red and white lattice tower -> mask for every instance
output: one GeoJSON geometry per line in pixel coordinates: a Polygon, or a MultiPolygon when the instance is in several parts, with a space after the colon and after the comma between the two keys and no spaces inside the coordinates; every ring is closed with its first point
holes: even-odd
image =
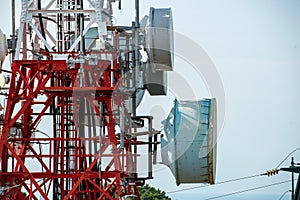
{"type": "Polygon", "coordinates": [[[139,199],[138,188],[147,179],[152,178],[152,164],[155,159],[157,133],[153,131],[151,125],[152,116],[136,116],[136,90],[139,86],[137,47],[135,41],[139,42],[137,29],[115,27],[111,25],[112,6],[113,0],[51,0],[47,1],[35,0],[22,0],[20,26],[18,30],[15,55],[11,67],[11,80],[5,108],[0,144],[0,169],[1,199],[112,199],[121,199],[132,198],[139,199]],[[138,145],[146,146],[148,158],[145,171],[150,172],[143,178],[137,173],[138,145]],[[148,131],[144,132],[146,140],[138,139],[144,133],[138,133],[138,127],[143,124],[144,120],[148,122],[148,131]]]}

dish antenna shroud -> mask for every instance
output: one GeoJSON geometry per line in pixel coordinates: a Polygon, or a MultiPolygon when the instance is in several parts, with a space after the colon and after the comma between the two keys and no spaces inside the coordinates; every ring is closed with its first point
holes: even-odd
{"type": "Polygon", "coordinates": [[[196,101],[181,101],[175,100],[174,106],[166,120],[163,121],[164,127],[164,135],[167,137],[163,137],[161,141],[161,149],[162,163],[168,166],[175,177],[177,185],[184,183],[206,183],[213,184],[215,183],[216,165],[216,153],[217,125],[216,102],[216,98],[211,98],[209,99],[204,99],[196,101]]]}
{"type": "Polygon", "coordinates": [[[151,96],[160,95],[167,95],[167,71],[173,71],[174,61],[174,49],[173,26],[173,21],[172,12],[171,8],[155,8],[151,7],[149,14],[149,25],[146,29],[146,44],[150,62],[145,64],[144,85],[146,89],[147,89],[151,96]]]}
{"type": "Polygon", "coordinates": [[[2,65],[5,59],[8,54],[8,50],[6,37],[4,33],[3,33],[1,29],[0,30],[0,69],[2,69],[2,65]]]}
{"type": "Polygon", "coordinates": [[[161,8],[157,9],[152,7],[149,14],[149,27],[147,36],[148,36],[149,47],[148,51],[149,51],[150,62],[152,63],[152,67],[153,71],[173,71],[174,56],[173,52],[174,52],[173,26],[173,21],[171,8],[161,8]]]}

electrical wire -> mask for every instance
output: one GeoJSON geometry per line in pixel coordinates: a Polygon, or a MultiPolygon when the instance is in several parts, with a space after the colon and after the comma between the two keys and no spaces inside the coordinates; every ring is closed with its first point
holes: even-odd
{"type": "MultiPolygon", "coordinates": [[[[239,178],[235,179],[231,179],[229,180],[223,181],[216,183],[213,185],[203,185],[192,187],[182,189],[178,190],[174,190],[174,191],[167,192],[167,194],[170,194],[184,191],[196,189],[201,188],[208,187],[221,184],[227,183],[234,182],[247,179],[253,178],[261,176],[268,175],[267,173],[263,173],[261,174],[253,175],[239,178]]],[[[298,148],[294,150],[287,155],[278,165],[275,169],[279,168],[286,160],[289,156],[298,150],[300,150],[300,148],[298,148]]]]}
{"type": "Polygon", "coordinates": [[[266,174],[256,174],[258,175],[253,175],[239,178],[233,179],[228,180],[219,182],[214,184],[215,185],[204,185],[192,187],[187,188],[173,191],[167,192],[167,194],[169,194],[185,191],[195,189],[207,187],[211,186],[218,185],[226,183],[234,182],[247,179],[253,178],[265,175],[266,174]]]}
{"type": "Polygon", "coordinates": [[[239,191],[226,194],[210,198],[204,200],[210,200],[226,197],[234,195],[243,193],[256,190],[270,187],[286,183],[293,181],[291,180],[287,180],[289,181],[284,181],[271,184],[261,186],[253,188],[251,188],[244,190],[239,191]]]}
{"type": "Polygon", "coordinates": [[[0,192],[7,191],[5,190],[10,190],[17,187],[21,186],[21,184],[13,186],[9,187],[6,187],[0,188],[0,192]]]}
{"type": "Polygon", "coordinates": [[[42,131],[38,130],[34,130],[34,132],[38,132],[47,137],[50,138],[50,136],[46,133],[42,131]]]}
{"type": "Polygon", "coordinates": [[[300,148],[297,148],[290,153],[280,162],[276,168],[278,168],[288,159],[290,155],[299,150],[300,150],[300,148]]]}
{"type": "Polygon", "coordinates": [[[285,195],[286,194],[289,192],[291,192],[291,190],[288,190],[284,192],[279,199],[279,200],[283,200],[282,199],[285,195]]]}

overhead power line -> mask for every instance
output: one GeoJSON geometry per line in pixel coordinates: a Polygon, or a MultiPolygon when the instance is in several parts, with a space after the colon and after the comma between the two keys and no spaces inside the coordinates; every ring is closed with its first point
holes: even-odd
{"type": "Polygon", "coordinates": [[[187,188],[178,190],[174,190],[174,191],[167,192],[167,194],[169,194],[185,191],[195,189],[207,187],[211,186],[218,185],[226,183],[234,182],[247,179],[253,178],[265,175],[266,174],[256,174],[258,175],[253,175],[239,178],[233,179],[228,180],[219,182],[214,184],[215,185],[203,185],[192,187],[187,188]]]}
{"type": "Polygon", "coordinates": [[[284,192],[279,199],[279,200],[283,200],[281,199],[289,192],[291,192],[291,190],[288,190],[284,192]]]}
{"type": "Polygon", "coordinates": [[[289,181],[284,181],[271,184],[265,185],[258,187],[251,188],[239,191],[226,194],[210,198],[204,200],[210,200],[226,197],[234,195],[243,193],[256,190],[270,187],[286,183],[293,181],[291,180],[287,180],[289,181]]]}
{"type": "Polygon", "coordinates": [[[237,181],[249,179],[257,177],[266,175],[270,176],[278,174],[279,169],[278,168],[285,162],[287,158],[295,152],[299,150],[300,150],[300,148],[297,148],[288,154],[278,165],[275,169],[269,170],[265,173],[243,177],[219,182],[212,185],[203,185],[192,187],[176,190],[168,192],[166,193],[169,194],[176,193],[190,190],[202,188],[208,187],[216,185],[218,185],[226,183],[235,182],[237,181]]]}
{"type": "Polygon", "coordinates": [[[235,182],[237,181],[249,179],[261,176],[266,176],[264,175],[271,176],[278,174],[279,169],[271,169],[273,170],[269,170],[265,173],[263,173],[255,175],[247,176],[239,178],[233,179],[228,180],[219,182],[212,185],[203,185],[192,187],[182,189],[178,190],[174,190],[174,191],[167,192],[167,194],[170,194],[184,191],[196,189],[201,188],[208,187],[216,185],[224,184],[226,183],[235,182]]]}
{"type": "Polygon", "coordinates": [[[280,162],[276,168],[279,168],[290,156],[291,155],[295,152],[299,150],[300,150],[300,148],[297,148],[290,153],[280,162]]]}

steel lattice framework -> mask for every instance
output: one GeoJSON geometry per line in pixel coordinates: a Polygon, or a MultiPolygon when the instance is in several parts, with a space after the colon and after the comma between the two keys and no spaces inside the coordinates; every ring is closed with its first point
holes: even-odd
{"type": "Polygon", "coordinates": [[[152,164],[155,159],[156,139],[157,135],[153,132],[151,124],[152,116],[138,116],[124,104],[132,102],[132,94],[135,90],[134,66],[135,54],[134,49],[130,46],[130,42],[135,36],[135,32],[124,33],[116,28],[112,27],[108,30],[111,43],[110,47],[96,50],[92,48],[99,39],[105,46],[104,39],[100,31],[103,27],[103,2],[88,0],[91,10],[84,9],[83,1],[50,1],[42,10],[40,1],[32,1],[22,0],[21,24],[18,34],[16,55],[11,67],[12,73],[10,86],[6,106],[0,143],[1,167],[0,179],[1,187],[6,189],[2,194],[1,199],[71,199],[120,199],[132,196],[139,200],[138,186],[143,184],[144,180],[152,177],[152,164]],[[141,178],[137,172],[138,145],[147,145],[148,157],[148,176],[141,178]],[[148,121],[147,141],[139,140],[136,125],[133,120],[139,122],[148,121]],[[94,22],[98,24],[98,35],[87,47],[84,43],[84,37],[94,22]],[[57,36],[52,36],[46,26],[49,21],[55,21],[57,28],[57,36]],[[46,133],[38,130],[39,124],[42,120],[50,128],[46,133]],[[121,40],[126,43],[122,48],[119,44],[121,40]],[[27,50],[30,43],[33,50],[27,50]],[[36,45],[40,42],[45,46],[36,45]],[[35,31],[35,35],[30,34],[35,31]]]}

